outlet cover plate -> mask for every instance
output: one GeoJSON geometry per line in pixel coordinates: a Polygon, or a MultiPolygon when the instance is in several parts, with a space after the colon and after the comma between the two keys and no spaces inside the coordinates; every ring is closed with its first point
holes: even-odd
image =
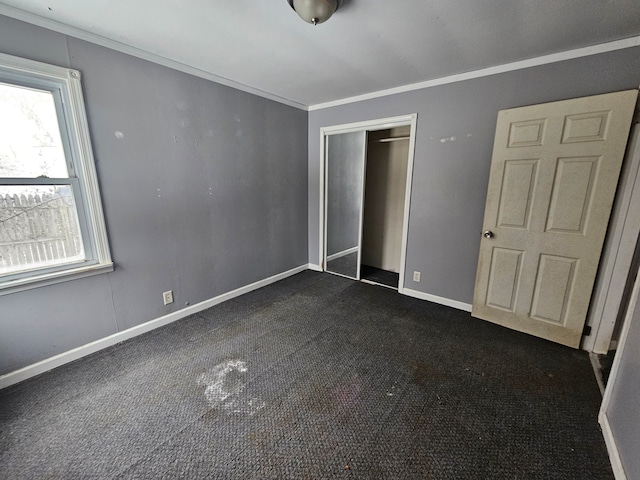
{"type": "Polygon", "coordinates": [[[174,302],[172,289],[163,293],[163,300],[165,306],[174,302]]]}

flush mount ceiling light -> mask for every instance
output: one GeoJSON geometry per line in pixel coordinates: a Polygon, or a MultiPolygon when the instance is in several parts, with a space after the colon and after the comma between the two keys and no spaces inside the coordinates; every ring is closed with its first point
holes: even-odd
{"type": "Polygon", "coordinates": [[[290,5],[298,14],[303,20],[314,25],[322,23],[329,19],[335,11],[339,8],[342,3],[342,0],[287,0],[290,5]]]}

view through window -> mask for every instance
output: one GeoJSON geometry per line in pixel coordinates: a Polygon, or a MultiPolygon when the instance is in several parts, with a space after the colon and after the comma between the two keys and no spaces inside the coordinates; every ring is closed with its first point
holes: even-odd
{"type": "Polygon", "coordinates": [[[0,274],[13,273],[84,260],[84,251],[73,192],[68,180],[69,173],[59,128],[56,109],[52,93],[0,83],[0,177],[25,180],[23,185],[0,185],[0,274]],[[38,183],[45,179],[57,180],[54,184],[38,183]]]}
{"type": "Polygon", "coordinates": [[[0,294],[64,280],[113,270],[108,245],[80,82],[80,73],[73,70],[0,54],[0,294]]]}

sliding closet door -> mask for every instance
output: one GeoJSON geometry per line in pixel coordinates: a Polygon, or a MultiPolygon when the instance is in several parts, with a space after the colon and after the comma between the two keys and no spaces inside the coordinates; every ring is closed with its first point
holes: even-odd
{"type": "Polygon", "coordinates": [[[355,279],[359,279],[361,247],[365,162],[366,154],[366,131],[330,135],[326,136],[325,194],[325,271],[355,279]]]}

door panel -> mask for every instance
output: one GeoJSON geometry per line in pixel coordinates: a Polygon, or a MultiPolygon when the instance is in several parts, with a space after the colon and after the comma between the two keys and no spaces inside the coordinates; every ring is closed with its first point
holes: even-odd
{"type": "Polygon", "coordinates": [[[498,117],[483,229],[492,233],[482,237],[472,315],[505,326],[577,348],[580,342],[618,179],[637,96],[636,90],[500,111],[498,117]]]}
{"type": "Polygon", "coordinates": [[[544,254],[540,256],[534,291],[531,313],[533,319],[550,322],[565,326],[566,310],[567,305],[570,300],[574,282],[573,281],[578,259],[544,254]]]}
{"type": "Polygon", "coordinates": [[[366,131],[341,134],[328,135],[326,141],[326,176],[325,253],[324,264],[327,271],[359,280],[364,184],[366,148],[366,131]]]}
{"type": "Polygon", "coordinates": [[[558,160],[546,228],[546,232],[570,233],[584,235],[585,222],[589,215],[593,188],[600,157],[584,157],[582,158],[562,158],[558,160]]]}
{"type": "Polygon", "coordinates": [[[536,182],[536,176],[538,159],[531,159],[529,160],[512,160],[505,162],[505,167],[499,207],[499,214],[498,225],[502,227],[521,228],[528,228],[534,190],[536,182]]]}
{"type": "Polygon", "coordinates": [[[500,248],[494,248],[492,254],[492,262],[489,277],[489,283],[487,295],[487,305],[496,308],[511,312],[515,312],[515,302],[517,289],[522,265],[523,251],[500,248]]]}

